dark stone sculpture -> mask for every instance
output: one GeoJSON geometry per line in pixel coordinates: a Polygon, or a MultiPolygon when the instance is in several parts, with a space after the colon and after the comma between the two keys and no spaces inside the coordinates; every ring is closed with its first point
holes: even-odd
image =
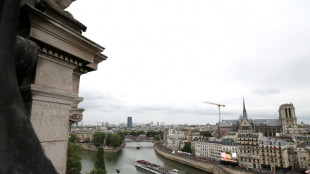
{"type": "Polygon", "coordinates": [[[22,78],[24,74],[35,63],[36,55],[35,51],[36,47],[32,42],[19,38],[17,42],[18,44],[15,48],[16,38],[16,33],[17,21],[20,3],[20,0],[1,0],[0,3],[0,80],[0,174],[16,174],[20,173],[25,174],[55,174],[57,173],[51,162],[45,155],[41,145],[36,135],[29,119],[26,115],[25,107],[20,94],[17,77],[22,78]],[[18,68],[18,73],[16,73],[16,68],[18,68]]]}

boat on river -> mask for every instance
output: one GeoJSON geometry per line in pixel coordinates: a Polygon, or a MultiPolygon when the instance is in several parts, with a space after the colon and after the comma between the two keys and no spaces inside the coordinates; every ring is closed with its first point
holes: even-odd
{"type": "Polygon", "coordinates": [[[135,165],[137,167],[145,170],[151,172],[149,173],[158,174],[177,174],[178,170],[174,169],[173,170],[163,167],[160,166],[156,164],[154,164],[144,160],[138,160],[135,165]]]}

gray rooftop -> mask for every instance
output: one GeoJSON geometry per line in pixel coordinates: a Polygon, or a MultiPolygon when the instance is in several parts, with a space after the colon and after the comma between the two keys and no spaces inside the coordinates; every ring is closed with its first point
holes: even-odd
{"type": "Polygon", "coordinates": [[[262,137],[260,140],[260,144],[270,145],[281,146],[286,144],[286,142],[284,140],[278,139],[267,137],[262,137]]]}
{"type": "Polygon", "coordinates": [[[257,133],[239,133],[238,136],[240,138],[258,138],[259,136],[259,134],[257,133]]]}
{"type": "Polygon", "coordinates": [[[277,119],[257,119],[253,120],[253,122],[255,126],[259,126],[261,124],[269,126],[281,126],[281,120],[277,119]]]}
{"type": "Polygon", "coordinates": [[[234,125],[238,126],[239,122],[239,120],[222,120],[221,124],[220,122],[220,127],[232,127],[234,125]]]}

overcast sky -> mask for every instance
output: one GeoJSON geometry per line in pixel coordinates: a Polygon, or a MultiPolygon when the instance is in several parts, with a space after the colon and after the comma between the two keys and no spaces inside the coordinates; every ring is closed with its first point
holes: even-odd
{"type": "Polygon", "coordinates": [[[242,111],[242,98],[245,98],[247,112],[250,118],[278,118],[278,109],[281,104],[293,102],[295,108],[298,122],[310,123],[310,19],[310,1],[287,1],[283,0],[263,1],[235,1],[229,0],[225,1],[189,0],[90,0],[77,0],[67,10],[71,12],[74,17],[88,27],[87,31],[82,34],[105,48],[103,53],[108,56],[107,60],[101,63],[98,70],[82,76],[80,86],[80,96],[84,97],[84,101],[78,106],[86,109],[84,113],[83,124],[96,124],[96,122],[125,123],[128,116],[133,116],[133,123],[164,122],[168,124],[215,124],[218,120],[218,113],[217,106],[202,103],[206,101],[227,105],[222,110],[223,119],[238,119],[242,111]]]}

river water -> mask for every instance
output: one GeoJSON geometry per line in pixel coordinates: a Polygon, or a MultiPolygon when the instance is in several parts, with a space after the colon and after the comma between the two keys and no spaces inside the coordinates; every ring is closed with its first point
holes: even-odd
{"type": "MultiPolygon", "coordinates": [[[[145,160],[158,165],[166,167],[171,169],[175,169],[179,170],[178,174],[206,174],[206,172],[169,160],[164,158],[156,153],[154,148],[154,144],[151,142],[139,142],[141,149],[136,149],[138,142],[127,142],[125,147],[121,151],[117,153],[107,153],[104,155],[105,159],[105,163],[106,169],[108,174],[116,174],[115,169],[119,168],[121,174],[150,174],[150,173],[134,166],[135,162],[138,160],[145,160]]],[[[84,174],[91,171],[94,167],[97,152],[93,152],[83,151],[82,154],[82,168],[81,173],[84,174]]]]}

